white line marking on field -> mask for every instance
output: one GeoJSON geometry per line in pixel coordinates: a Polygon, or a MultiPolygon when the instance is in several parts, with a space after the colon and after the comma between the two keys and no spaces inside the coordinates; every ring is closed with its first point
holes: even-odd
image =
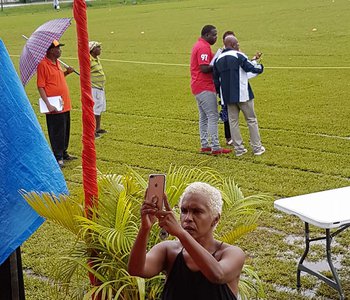
{"type": "Polygon", "coordinates": [[[346,140],[350,140],[350,136],[339,136],[326,134],[318,133],[317,133],[299,132],[291,130],[285,129],[264,128],[263,128],[258,128],[262,131],[277,131],[290,132],[301,135],[307,135],[321,137],[336,139],[346,140]]]}
{"type": "MultiPolygon", "coordinates": [[[[153,65],[172,66],[189,67],[189,64],[167,63],[156,62],[138,61],[122,60],[112,59],[100,58],[101,61],[112,62],[123,63],[136,64],[153,65]]],[[[350,66],[275,66],[277,67],[271,66],[266,66],[263,68],[268,69],[326,69],[324,70],[331,69],[350,69],[350,66]]],[[[64,57],[63,60],[77,60],[77,58],[69,57],[64,57]]],[[[19,55],[11,55],[9,56],[15,57],[19,57],[19,55]]]]}
{"type": "MultiPolygon", "coordinates": [[[[126,63],[139,64],[154,65],[173,66],[177,66],[188,67],[191,65],[187,64],[166,63],[156,62],[135,61],[123,60],[121,60],[101,58],[100,60],[103,61],[113,62],[126,63]]],[[[265,69],[350,69],[350,66],[290,66],[270,67],[266,66],[265,69]]],[[[75,59],[73,58],[68,58],[68,57],[65,59],[75,59]]]]}
{"type": "Polygon", "coordinates": [[[264,65],[264,68],[269,69],[350,69],[350,67],[346,66],[298,66],[292,67],[294,66],[275,67],[265,67],[264,65]]]}
{"type": "Polygon", "coordinates": [[[309,135],[314,135],[324,137],[330,138],[341,139],[346,140],[350,140],[350,137],[346,137],[338,136],[323,134],[317,134],[309,133],[309,135]]]}
{"type": "Polygon", "coordinates": [[[153,62],[135,61],[122,60],[108,59],[102,59],[102,58],[99,60],[103,61],[114,62],[125,63],[138,64],[155,65],[172,66],[176,66],[189,67],[189,64],[185,64],[167,63],[153,62]]]}

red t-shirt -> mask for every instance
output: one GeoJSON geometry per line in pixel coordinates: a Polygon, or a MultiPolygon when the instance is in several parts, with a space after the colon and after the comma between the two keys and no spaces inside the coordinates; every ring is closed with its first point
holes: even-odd
{"type": "Polygon", "coordinates": [[[44,89],[46,93],[47,97],[57,96],[61,96],[64,102],[63,110],[58,113],[61,113],[71,110],[71,102],[70,98],[67,84],[65,78],[64,73],[58,60],[55,65],[52,61],[45,57],[39,64],[37,68],[37,86],[44,89]]]}
{"type": "Polygon", "coordinates": [[[199,38],[195,45],[194,45],[192,49],[190,66],[191,78],[191,90],[194,95],[198,94],[204,91],[209,91],[216,92],[213,80],[213,76],[212,73],[204,73],[200,71],[200,65],[209,65],[214,55],[211,50],[210,44],[205,40],[203,38],[199,38]]]}

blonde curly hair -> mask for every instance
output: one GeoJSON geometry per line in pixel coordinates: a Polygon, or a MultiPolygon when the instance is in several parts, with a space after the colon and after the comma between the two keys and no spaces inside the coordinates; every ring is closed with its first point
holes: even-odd
{"type": "Polygon", "coordinates": [[[183,199],[189,195],[198,194],[205,196],[208,198],[209,202],[208,204],[210,209],[213,216],[221,215],[223,202],[222,197],[220,191],[216,188],[206,183],[202,182],[194,182],[187,186],[183,193],[180,197],[179,202],[179,207],[181,207],[183,199]]]}

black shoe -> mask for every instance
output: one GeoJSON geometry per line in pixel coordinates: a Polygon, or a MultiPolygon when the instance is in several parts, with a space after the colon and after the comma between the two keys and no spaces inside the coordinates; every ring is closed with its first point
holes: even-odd
{"type": "Polygon", "coordinates": [[[109,131],[102,129],[100,129],[95,132],[99,134],[104,134],[108,132],[109,131]]]}
{"type": "Polygon", "coordinates": [[[64,156],[63,155],[63,159],[67,161],[76,160],[77,158],[78,157],[74,156],[68,154],[64,156]]]}

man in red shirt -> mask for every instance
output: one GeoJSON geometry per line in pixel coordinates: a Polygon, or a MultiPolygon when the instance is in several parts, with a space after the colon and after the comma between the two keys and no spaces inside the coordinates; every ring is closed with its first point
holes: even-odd
{"type": "Polygon", "coordinates": [[[57,161],[61,168],[64,164],[64,160],[69,160],[76,159],[76,157],[69,155],[67,151],[69,143],[70,129],[70,119],[71,101],[69,95],[68,87],[65,78],[69,74],[75,70],[70,67],[63,71],[58,60],[61,55],[61,51],[60,46],[64,46],[56,40],[54,40],[48,49],[45,57],[39,64],[37,70],[37,85],[40,96],[45,103],[49,111],[46,115],[46,119],[51,147],[57,161]],[[56,96],[61,96],[64,104],[62,111],[57,111],[56,107],[50,104],[48,97],[53,97],[56,96]]]}
{"type": "Polygon", "coordinates": [[[226,154],[233,151],[230,149],[225,149],[220,147],[218,135],[218,113],[216,91],[213,81],[212,72],[213,68],[210,63],[214,55],[211,50],[211,45],[214,45],[217,39],[217,31],[214,25],[205,25],[201,32],[201,36],[192,48],[190,68],[191,74],[191,89],[196,99],[199,111],[199,126],[201,147],[200,152],[205,153],[210,153],[214,155],[221,154],[226,154]],[[211,144],[209,141],[209,136],[211,139],[211,144]]]}

